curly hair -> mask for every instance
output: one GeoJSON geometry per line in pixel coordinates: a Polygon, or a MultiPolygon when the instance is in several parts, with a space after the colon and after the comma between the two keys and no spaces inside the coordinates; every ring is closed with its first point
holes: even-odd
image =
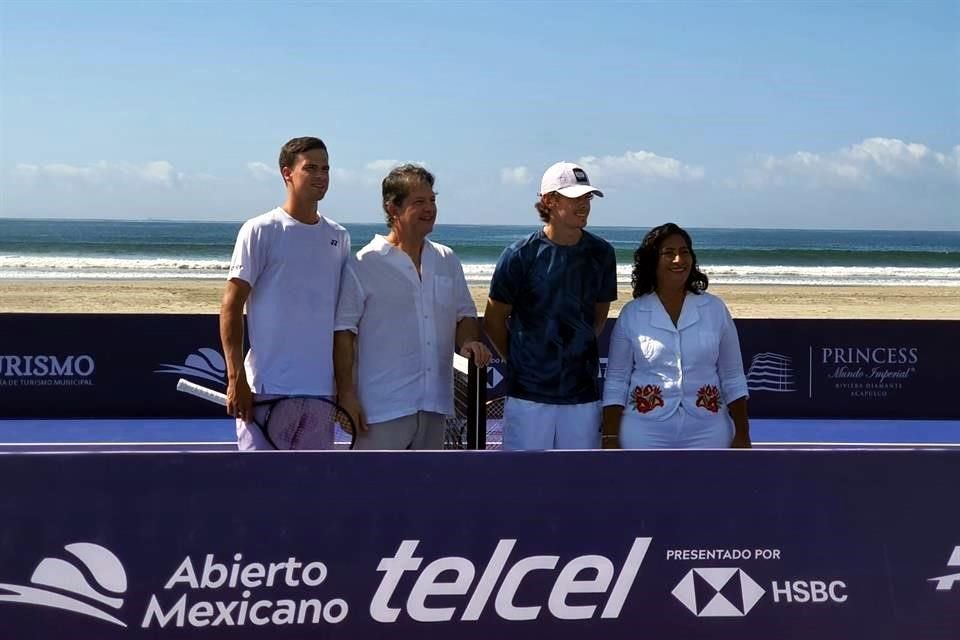
{"type": "Polygon", "coordinates": [[[538,200],[534,205],[534,206],[543,222],[548,223],[550,222],[550,218],[551,210],[548,206],[544,204],[542,200],[538,200]]]}
{"type": "Polygon", "coordinates": [[[685,230],[674,223],[667,223],[653,228],[647,233],[634,253],[634,263],[631,280],[634,298],[656,291],[657,277],[657,268],[660,258],[660,251],[663,243],[670,235],[680,235],[685,241],[689,249],[692,262],[691,269],[685,286],[687,290],[695,294],[699,294],[708,288],[708,276],[700,271],[690,234],[685,230]]]}

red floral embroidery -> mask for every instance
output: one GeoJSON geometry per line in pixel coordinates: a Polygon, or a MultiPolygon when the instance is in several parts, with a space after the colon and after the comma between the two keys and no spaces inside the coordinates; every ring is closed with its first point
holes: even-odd
{"type": "Polygon", "coordinates": [[[705,385],[698,390],[697,397],[696,406],[705,408],[705,409],[714,413],[719,412],[720,406],[720,393],[718,388],[713,385],[705,385]]]}
{"type": "Polygon", "coordinates": [[[634,407],[639,413],[646,413],[651,411],[658,407],[664,407],[661,387],[656,385],[646,385],[642,387],[638,386],[633,390],[631,399],[634,407]]]}

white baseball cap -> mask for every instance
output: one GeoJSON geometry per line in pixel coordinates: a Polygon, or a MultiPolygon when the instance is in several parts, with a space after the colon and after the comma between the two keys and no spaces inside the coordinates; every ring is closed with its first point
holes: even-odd
{"type": "Polygon", "coordinates": [[[603,198],[603,193],[598,189],[592,186],[584,169],[577,164],[566,162],[558,162],[547,169],[542,178],[539,195],[543,195],[553,192],[557,192],[566,197],[576,198],[588,193],[594,193],[603,198]]]}

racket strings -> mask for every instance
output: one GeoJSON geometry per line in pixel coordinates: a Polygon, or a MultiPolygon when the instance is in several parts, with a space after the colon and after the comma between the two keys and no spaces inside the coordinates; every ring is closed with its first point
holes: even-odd
{"type": "Polygon", "coordinates": [[[352,421],[347,413],[337,405],[327,399],[311,397],[286,397],[262,403],[266,411],[261,428],[273,446],[279,449],[308,449],[312,450],[333,448],[335,430],[337,425],[345,429],[352,428],[352,421]]]}

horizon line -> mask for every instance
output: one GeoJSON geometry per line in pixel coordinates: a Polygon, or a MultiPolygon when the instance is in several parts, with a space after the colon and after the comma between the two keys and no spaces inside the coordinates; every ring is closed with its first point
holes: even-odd
{"type": "MultiPolygon", "coordinates": [[[[23,221],[72,222],[174,223],[193,224],[243,224],[248,218],[234,220],[212,219],[147,218],[47,217],[21,217],[0,215],[0,220],[23,221]]],[[[868,232],[960,233],[960,228],[936,228],[908,229],[884,227],[874,228],[825,227],[811,228],[760,226],[702,226],[697,225],[683,228],[710,230],[746,230],[769,231],[823,231],[868,232]]],[[[435,226],[476,227],[480,228],[491,227],[536,228],[543,225],[536,224],[457,223],[439,223],[435,226]]],[[[628,225],[594,224],[587,228],[630,229],[649,229],[653,227],[628,225]]],[[[347,222],[336,220],[337,224],[346,225],[386,226],[382,220],[374,222],[347,222]]]]}

